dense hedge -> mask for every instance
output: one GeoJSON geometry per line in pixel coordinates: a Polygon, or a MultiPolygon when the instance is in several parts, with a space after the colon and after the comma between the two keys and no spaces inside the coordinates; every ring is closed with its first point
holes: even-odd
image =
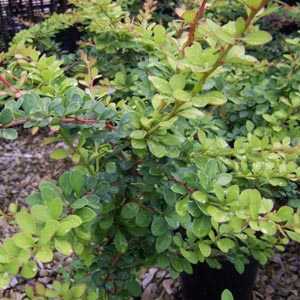
{"type": "MultiPolygon", "coordinates": [[[[240,273],[252,257],[264,265],[276,250],[283,251],[290,240],[300,242],[300,225],[298,184],[300,176],[299,156],[300,58],[300,38],[296,37],[282,41],[282,55],[268,62],[268,53],[262,54],[259,49],[271,41],[272,36],[259,25],[262,18],[277,9],[267,0],[246,0],[243,6],[233,6],[234,12],[227,21],[231,6],[208,6],[207,1],[176,10],[161,21],[155,1],[146,1],[143,7],[135,8],[136,2],[101,0],[85,1],[73,0],[74,9],[62,15],[56,14],[39,24],[17,34],[7,52],[0,54],[0,82],[2,89],[0,96],[0,137],[8,139],[17,139],[17,126],[21,124],[35,131],[49,126],[55,134],[45,139],[46,143],[64,142],[51,154],[52,160],[69,159],[75,166],[63,173],[57,182],[47,181],[40,184],[39,189],[28,198],[28,208],[9,207],[20,230],[0,246],[0,286],[6,287],[14,275],[19,274],[28,280],[38,273],[37,262],[49,263],[56,251],[75,258],[69,278],[75,285],[56,283],[48,290],[42,287],[27,290],[28,297],[34,299],[36,293],[48,298],[77,299],[127,299],[140,295],[138,276],[141,269],[151,266],[165,267],[175,279],[183,272],[191,273],[193,264],[206,262],[213,268],[220,268],[224,259],[231,262],[240,273]],[[62,32],[72,33],[75,41],[64,41],[62,32]]],[[[231,292],[225,291],[222,299],[231,299],[231,292]]]]}

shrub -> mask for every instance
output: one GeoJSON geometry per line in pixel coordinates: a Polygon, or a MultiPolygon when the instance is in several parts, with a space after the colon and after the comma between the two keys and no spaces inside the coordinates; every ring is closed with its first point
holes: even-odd
{"type": "MultiPolygon", "coordinates": [[[[117,4],[108,0],[86,2],[74,0],[76,7],[73,12],[68,14],[69,25],[80,24],[84,33],[78,54],[73,57],[76,66],[71,66],[53,56],[47,56],[32,47],[36,28],[20,33],[2,59],[2,85],[6,88],[1,95],[0,134],[3,138],[16,139],[15,125],[20,124],[35,131],[41,127],[52,127],[57,134],[46,139],[46,143],[63,141],[66,146],[56,149],[51,155],[53,160],[70,158],[76,166],[63,174],[57,182],[42,182],[38,190],[27,199],[30,208],[12,209],[19,232],[4,242],[0,249],[0,285],[5,288],[13,275],[19,274],[25,278],[33,278],[38,271],[37,262],[49,263],[56,251],[66,255],[74,255],[73,269],[70,275],[77,283],[86,283],[96,294],[87,295],[88,299],[126,299],[140,295],[138,275],[142,267],[155,266],[167,269],[174,278],[183,272],[191,273],[193,264],[206,262],[212,267],[220,268],[223,260],[230,260],[241,273],[251,256],[264,265],[276,249],[283,251],[289,240],[300,241],[300,223],[299,212],[287,206],[275,207],[272,198],[275,188],[280,191],[299,180],[300,168],[297,159],[300,149],[296,138],[274,134],[273,123],[268,120],[278,111],[278,102],[271,103],[269,113],[252,123],[238,118],[234,122],[246,124],[247,132],[232,134],[226,132],[226,117],[222,118],[224,109],[233,115],[238,108],[235,97],[227,96],[234,86],[252,82],[251,73],[265,67],[254,57],[246,54],[246,48],[265,44],[271,40],[271,36],[254,24],[269,11],[265,0],[245,0],[246,17],[232,21],[222,26],[205,17],[206,0],[196,9],[181,11],[181,19],[173,21],[168,28],[151,22],[150,15],[145,19],[142,13],[134,20],[117,4]],[[268,136],[257,135],[252,127],[260,126],[264,121],[271,124],[268,136]],[[232,77],[226,76],[229,67],[232,71],[232,77]]],[[[72,287],[66,286],[66,293],[74,299],[79,294],[72,294],[72,287]]],[[[252,114],[256,114],[259,105],[255,103],[252,114]]],[[[83,286],[80,291],[80,298],[86,291],[83,286]]],[[[51,23],[50,19],[38,27],[51,23]]],[[[288,88],[286,97],[291,101],[290,96],[288,88]]],[[[28,290],[30,298],[34,291],[28,290]]],[[[53,16],[56,20],[65,18],[53,16]]]]}

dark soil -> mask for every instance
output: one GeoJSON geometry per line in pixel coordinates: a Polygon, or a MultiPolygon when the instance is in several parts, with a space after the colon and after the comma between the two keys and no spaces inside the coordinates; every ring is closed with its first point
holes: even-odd
{"type": "MultiPolygon", "coordinates": [[[[17,202],[21,205],[25,203],[24,199],[34,190],[43,179],[57,178],[69,164],[67,163],[50,160],[49,155],[55,146],[41,145],[44,136],[49,133],[43,132],[35,136],[22,133],[18,140],[11,142],[0,140],[0,209],[5,211],[10,203],[17,202]]],[[[291,244],[285,253],[275,255],[271,262],[264,268],[260,269],[256,282],[256,286],[253,295],[253,300],[300,300],[300,245],[296,244],[291,244]]],[[[179,283],[172,281],[166,272],[154,269],[150,269],[144,276],[143,281],[145,292],[142,300],[179,300],[178,290],[180,290],[179,283]]],[[[38,277],[33,281],[38,281],[48,285],[54,280],[57,275],[57,271],[62,265],[69,264],[61,257],[57,257],[55,263],[44,266],[40,266],[40,272],[38,277]]],[[[0,291],[0,299],[20,300],[24,298],[23,288],[25,283],[19,278],[15,278],[12,283],[10,289],[5,291],[0,291]]],[[[0,212],[0,241],[10,236],[15,230],[14,226],[8,223],[2,218],[0,212]]]]}

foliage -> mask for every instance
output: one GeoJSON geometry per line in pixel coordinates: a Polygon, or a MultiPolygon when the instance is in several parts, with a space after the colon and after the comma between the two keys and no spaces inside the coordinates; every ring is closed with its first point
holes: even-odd
{"type": "Polygon", "coordinates": [[[49,299],[76,300],[80,299],[87,300],[95,300],[99,298],[96,292],[87,292],[87,288],[85,284],[72,285],[69,283],[61,283],[56,280],[53,284],[51,289],[45,288],[43,284],[37,283],[34,287],[28,286],[26,288],[26,296],[27,296],[26,300],[42,300],[49,299]]]}
{"type": "MultiPolygon", "coordinates": [[[[140,295],[138,275],[142,267],[155,266],[167,269],[174,278],[183,272],[192,273],[192,264],[207,262],[210,266],[219,268],[224,259],[231,261],[240,273],[251,256],[264,265],[276,249],[283,251],[289,240],[300,241],[300,212],[288,206],[277,207],[272,199],[276,195],[287,193],[299,180],[299,138],[297,134],[299,79],[298,40],[289,40],[290,51],[277,66],[259,61],[248,53],[248,48],[259,47],[271,41],[271,35],[260,29],[256,22],[270,11],[265,0],[245,0],[245,18],[240,17],[221,26],[206,16],[206,0],[196,9],[181,10],[169,27],[151,22],[151,14],[144,8],[135,19],[117,3],[106,0],[89,2],[74,0],[75,10],[67,13],[67,26],[77,24],[84,33],[71,67],[68,58],[56,57],[51,50],[45,54],[34,47],[37,33],[33,30],[21,32],[3,56],[0,83],[5,88],[1,94],[0,135],[13,140],[17,136],[16,125],[23,124],[25,128],[52,127],[56,135],[46,138],[45,143],[64,142],[64,147],[57,148],[51,155],[52,160],[71,159],[76,166],[65,172],[57,182],[42,182],[38,191],[26,199],[30,207],[16,212],[15,219],[20,231],[0,247],[0,285],[6,287],[12,276],[19,274],[26,278],[34,277],[37,271],[36,262],[50,262],[54,252],[75,256],[70,276],[75,282],[86,285],[98,294],[99,299],[127,299],[140,295]]],[[[65,20],[60,16],[54,16],[37,28],[45,28],[44,38],[48,39],[47,31],[62,28],[53,20],[65,20]]],[[[72,287],[66,286],[62,288],[73,297],[72,287]]],[[[230,299],[231,294],[224,290],[223,297],[230,299]]],[[[29,292],[31,299],[36,294],[29,292]]]]}

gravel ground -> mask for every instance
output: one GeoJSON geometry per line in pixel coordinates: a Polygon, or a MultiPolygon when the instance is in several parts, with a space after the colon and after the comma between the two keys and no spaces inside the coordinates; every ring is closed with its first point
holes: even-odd
{"type": "MultiPolygon", "coordinates": [[[[66,168],[67,164],[62,162],[53,161],[48,157],[54,146],[41,146],[42,138],[48,133],[42,131],[42,134],[33,136],[22,133],[18,140],[11,142],[0,140],[0,211],[6,209],[11,202],[17,202],[21,205],[24,205],[24,200],[26,196],[36,189],[41,180],[45,179],[56,178],[66,168]]],[[[253,300],[300,300],[300,245],[292,244],[284,254],[276,254],[272,260],[265,268],[260,270],[258,276],[255,289],[253,295],[253,300]]],[[[170,300],[179,299],[177,291],[179,286],[178,282],[173,282],[164,271],[159,271],[155,269],[150,269],[145,275],[143,279],[143,285],[145,289],[143,300],[155,300],[153,299],[170,300]]],[[[33,284],[39,282],[48,285],[56,278],[57,272],[61,266],[68,266],[70,258],[64,259],[63,257],[57,256],[54,263],[45,265],[40,265],[40,271],[38,276],[33,280],[28,283],[33,284]]],[[[24,282],[19,278],[15,278],[11,284],[10,288],[5,291],[0,291],[0,299],[5,299],[20,300],[24,298],[24,282]]],[[[0,217],[0,241],[10,236],[15,231],[14,226],[10,224],[9,220],[0,217]]]]}
{"type": "Polygon", "coordinates": [[[8,142],[0,139],[0,208],[7,208],[9,203],[14,202],[24,204],[24,199],[34,190],[35,190],[41,181],[46,179],[55,178],[62,172],[66,165],[63,161],[54,161],[49,158],[50,153],[54,150],[54,145],[42,145],[43,139],[47,132],[43,132],[38,135],[25,135],[25,133],[21,131],[21,135],[17,140],[8,142]]]}

